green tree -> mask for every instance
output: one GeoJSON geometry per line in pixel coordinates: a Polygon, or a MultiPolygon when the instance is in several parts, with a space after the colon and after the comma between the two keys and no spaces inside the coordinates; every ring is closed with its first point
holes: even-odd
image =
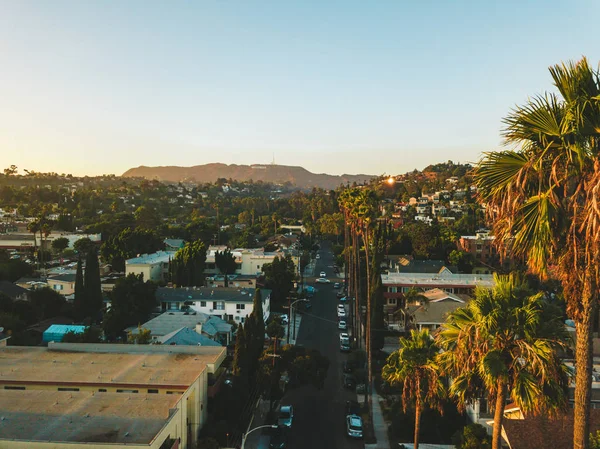
{"type": "Polygon", "coordinates": [[[75,283],[74,302],[74,310],[76,319],[79,321],[85,318],[85,313],[86,293],[84,285],[84,281],[82,263],[81,256],[79,256],[77,263],[75,283]]]}
{"type": "Polygon", "coordinates": [[[248,375],[247,369],[248,365],[248,358],[247,344],[245,336],[244,324],[240,324],[236,336],[236,340],[233,363],[232,366],[233,374],[239,378],[244,377],[248,375]]]}
{"type": "Polygon", "coordinates": [[[67,303],[65,298],[57,292],[48,287],[32,290],[29,294],[31,304],[37,312],[37,316],[38,320],[42,320],[53,317],[65,315],[66,307],[67,303]]]}
{"type": "Polygon", "coordinates": [[[518,149],[487,153],[476,167],[474,177],[480,201],[487,204],[486,213],[493,221],[493,230],[501,254],[509,250],[517,257],[525,256],[530,271],[545,277],[551,265],[562,283],[569,316],[576,322],[576,367],[574,421],[574,448],[589,449],[589,418],[591,402],[592,355],[592,332],[597,309],[600,279],[600,209],[596,206],[600,193],[596,187],[600,181],[600,82],[598,74],[584,58],[579,61],[549,67],[557,93],[548,93],[531,98],[525,105],[516,107],[505,119],[504,137],[507,144],[518,149]]]}
{"type": "Polygon", "coordinates": [[[525,283],[517,275],[503,276],[496,275],[494,289],[478,288],[472,301],[466,306],[452,312],[438,334],[438,343],[445,351],[439,357],[440,366],[453,380],[450,391],[462,408],[471,401],[483,396],[483,392],[487,391],[489,402],[494,404],[494,420],[492,442],[492,449],[501,449],[501,432],[506,394],[526,413],[552,412],[566,406],[568,381],[564,364],[559,359],[555,349],[566,346],[567,337],[560,310],[545,301],[542,293],[532,295],[525,283]]]}
{"type": "Polygon", "coordinates": [[[87,326],[82,333],[76,333],[72,331],[65,333],[62,339],[62,342],[67,343],[97,343],[101,342],[101,335],[102,331],[101,328],[96,327],[92,326],[87,326]]]}
{"type": "Polygon", "coordinates": [[[170,264],[171,280],[178,286],[200,286],[204,285],[204,271],[206,259],[206,247],[202,241],[197,240],[192,242],[187,242],[184,247],[178,250],[170,264]]]}
{"type": "Polygon", "coordinates": [[[460,272],[469,274],[472,273],[473,268],[475,264],[475,259],[472,254],[468,253],[464,251],[456,250],[452,250],[448,256],[448,260],[449,264],[458,267],[460,272]]]}
{"type": "Polygon", "coordinates": [[[295,265],[290,255],[286,255],[284,258],[276,257],[271,264],[267,264],[263,265],[263,271],[265,275],[266,287],[272,290],[271,299],[275,301],[282,301],[287,298],[290,291],[293,287],[293,282],[295,278],[295,265]]]}
{"type": "Polygon", "coordinates": [[[156,295],[157,285],[150,281],[144,282],[142,275],[129,274],[127,277],[119,279],[109,296],[111,303],[110,309],[105,315],[104,320],[102,325],[106,336],[111,341],[124,336],[123,332],[125,328],[138,325],[148,320],[151,313],[157,306],[156,295]]]}
{"type": "Polygon", "coordinates": [[[84,257],[96,247],[95,243],[90,239],[86,237],[74,241],[73,248],[78,254],[82,254],[84,257]]]}
{"type": "Polygon", "coordinates": [[[157,212],[153,207],[145,206],[139,206],[134,213],[134,216],[136,220],[137,226],[143,229],[152,230],[158,228],[161,224],[161,220],[157,212]]]}
{"type": "Polygon", "coordinates": [[[475,423],[466,426],[461,430],[456,432],[452,439],[456,449],[491,449],[491,440],[486,430],[482,425],[475,423]]]}
{"type": "Polygon", "coordinates": [[[84,318],[90,318],[93,323],[98,322],[101,318],[103,306],[103,297],[101,287],[99,264],[97,252],[95,247],[88,251],[86,258],[86,265],[84,273],[84,289],[83,314],[84,318]]]}
{"type": "Polygon", "coordinates": [[[266,327],[266,334],[272,339],[274,338],[281,339],[284,337],[285,333],[285,328],[280,324],[276,321],[274,320],[269,323],[266,327]]]}
{"type": "Polygon", "coordinates": [[[410,404],[415,407],[414,449],[418,449],[419,444],[420,420],[423,409],[427,406],[438,409],[442,413],[441,400],[445,394],[444,384],[441,380],[435,361],[439,349],[426,328],[422,331],[412,330],[409,338],[404,337],[400,338],[400,349],[392,353],[387,359],[387,363],[382,369],[382,378],[392,385],[397,384],[402,385],[402,403],[405,414],[410,404]]]}
{"type": "Polygon", "coordinates": [[[149,344],[152,340],[151,331],[138,325],[138,333],[128,332],[127,337],[127,342],[130,344],[136,344],[145,345],[149,344]]]}
{"type": "Polygon", "coordinates": [[[113,270],[125,272],[125,261],[130,258],[143,254],[150,254],[162,248],[162,239],[152,230],[140,228],[130,229],[132,228],[125,228],[117,235],[109,238],[101,247],[101,253],[104,261],[112,265],[113,270]]]}
{"type": "Polygon", "coordinates": [[[235,273],[237,266],[235,257],[228,248],[227,250],[221,251],[216,251],[215,256],[215,263],[217,267],[224,276],[224,286],[228,288],[228,275],[235,273]]]}
{"type": "Polygon", "coordinates": [[[53,240],[51,245],[53,250],[57,253],[60,254],[69,246],[69,241],[67,238],[63,237],[59,237],[59,238],[53,240]]]}

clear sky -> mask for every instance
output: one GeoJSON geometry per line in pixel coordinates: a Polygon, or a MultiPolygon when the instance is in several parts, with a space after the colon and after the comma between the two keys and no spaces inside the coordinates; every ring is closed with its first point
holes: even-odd
{"type": "Polygon", "coordinates": [[[77,174],[121,173],[131,167],[142,165],[194,165],[212,162],[251,164],[275,162],[286,165],[300,165],[314,172],[341,173],[397,174],[445,160],[475,162],[483,152],[500,146],[501,117],[529,96],[551,88],[547,66],[586,55],[595,67],[600,60],[600,2],[593,0],[548,1],[366,0],[222,0],[206,1],[102,0],[0,0],[0,169],[15,163],[19,168],[77,174]]]}

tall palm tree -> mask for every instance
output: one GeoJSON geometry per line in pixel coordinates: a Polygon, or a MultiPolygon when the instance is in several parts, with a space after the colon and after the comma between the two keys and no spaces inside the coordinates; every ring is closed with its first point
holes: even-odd
{"type": "Polygon", "coordinates": [[[403,407],[405,414],[410,404],[415,406],[414,448],[418,449],[419,444],[420,420],[423,409],[427,406],[438,409],[442,413],[441,400],[445,394],[444,385],[439,375],[439,370],[435,362],[439,349],[426,328],[420,331],[412,330],[409,338],[404,337],[400,338],[400,348],[388,357],[387,362],[382,371],[382,378],[391,384],[401,384],[403,389],[402,396],[403,407]]]}
{"type": "Polygon", "coordinates": [[[490,403],[494,403],[494,419],[492,449],[501,449],[501,431],[506,394],[525,412],[550,412],[566,406],[568,381],[566,368],[557,357],[556,348],[566,345],[567,337],[560,311],[546,302],[542,293],[532,295],[520,278],[512,275],[496,276],[495,288],[491,289],[478,288],[472,301],[466,306],[452,312],[438,334],[437,342],[444,351],[437,357],[441,368],[452,380],[449,392],[456,397],[460,407],[482,396],[486,390],[490,403]]]}
{"type": "Polygon", "coordinates": [[[512,250],[514,255],[525,257],[531,271],[545,277],[551,265],[561,281],[567,301],[567,310],[576,327],[576,366],[574,445],[575,449],[587,449],[589,445],[589,417],[591,400],[592,342],[593,319],[596,314],[600,281],[600,157],[600,84],[598,72],[592,70],[585,58],[580,61],[549,67],[558,94],[541,95],[514,109],[505,119],[504,136],[507,144],[517,145],[519,149],[487,153],[475,168],[475,180],[480,201],[488,204],[486,210],[488,217],[493,219],[493,228],[502,253],[512,250]]]}

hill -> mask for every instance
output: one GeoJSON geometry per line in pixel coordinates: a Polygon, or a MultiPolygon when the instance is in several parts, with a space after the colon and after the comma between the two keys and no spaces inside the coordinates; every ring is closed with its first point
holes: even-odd
{"type": "Polygon", "coordinates": [[[317,187],[327,189],[333,189],[342,184],[362,183],[369,180],[375,176],[365,174],[351,175],[345,174],[341,175],[317,174],[310,172],[302,167],[278,165],[244,165],[212,163],[188,167],[169,166],[151,167],[142,166],[128,170],[121,176],[126,177],[137,177],[168,182],[194,182],[201,183],[214,182],[221,178],[239,181],[259,181],[274,183],[284,183],[288,182],[302,189],[317,187]]]}

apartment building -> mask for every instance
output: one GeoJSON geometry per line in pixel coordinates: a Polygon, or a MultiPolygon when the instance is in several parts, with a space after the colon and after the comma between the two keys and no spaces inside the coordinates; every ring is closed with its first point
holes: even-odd
{"type": "Polygon", "coordinates": [[[217,371],[226,355],[226,348],[220,347],[49,343],[49,347],[0,347],[0,409],[2,413],[0,424],[0,446],[4,449],[52,449],[60,447],[75,449],[114,448],[123,447],[138,449],[192,448],[196,444],[200,430],[207,419],[208,375],[217,371]]]}
{"type": "Polygon", "coordinates": [[[150,280],[158,282],[165,282],[168,278],[170,260],[174,257],[175,253],[174,251],[160,251],[150,254],[145,254],[138,257],[126,260],[125,267],[126,275],[133,274],[137,275],[142,274],[145,281],[150,280]]]}

